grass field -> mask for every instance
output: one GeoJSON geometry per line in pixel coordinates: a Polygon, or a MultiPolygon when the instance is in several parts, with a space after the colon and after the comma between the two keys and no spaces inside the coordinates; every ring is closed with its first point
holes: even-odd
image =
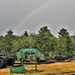
{"type": "MultiPolygon", "coordinates": [[[[37,69],[38,69],[37,73],[35,70],[35,65],[31,64],[32,65],[25,64],[25,68],[27,72],[26,73],[25,75],[59,75],[59,74],[62,75],[75,75],[75,61],[71,61],[73,62],[59,62],[47,64],[39,64],[37,69]],[[60,74],[60,73],[61,73],[62,74],[60,74]]],[[[10,75],[10,68],[6,68],[4,69],[0,69],[0,75],[10,75]]],[[[15,75],[24,75],[22,74],[12,74],[15,75]]]]}

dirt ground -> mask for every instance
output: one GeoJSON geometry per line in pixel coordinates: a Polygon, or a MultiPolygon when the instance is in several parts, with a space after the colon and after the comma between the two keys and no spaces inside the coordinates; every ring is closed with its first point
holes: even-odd
{"type": "MultiPolygon", "coordinates": [[[[25,64],[25,67],[26,71],[25,75],[75,75],[75,61],[71,61],[73,62],[59,62],[46,64],[41,64],[37,65],[37,73],[35,70],[35,65],[33,64],[25,64]]],[[[1,69],[0,70],[0,75],[10,75],[10,67],[7,68],[1,69]]],[[[24,75],[22,74],[12,74],[15,75],[24,75]]]]}

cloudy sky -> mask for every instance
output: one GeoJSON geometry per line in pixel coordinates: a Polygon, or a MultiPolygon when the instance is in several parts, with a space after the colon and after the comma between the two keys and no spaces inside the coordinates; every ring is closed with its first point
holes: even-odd
{"type": "Polygon", "coordinates": [[[71,35],[75,33],[75,0],[0,0],[0,35],[2,35],[6,34],[7,31],[11,29],[13,30],[14,34],[20,35],[21,34],[25,32],[23,31],[28,31],[29,33],[32,32],[39,32],[37,31],[41,28],[39,27],[48,26],[48,28],[52,31],[50,32],[56,36],[58,35],[58,31],[62,28],[63,28],[67,29],[70,33],[71,35]]]}

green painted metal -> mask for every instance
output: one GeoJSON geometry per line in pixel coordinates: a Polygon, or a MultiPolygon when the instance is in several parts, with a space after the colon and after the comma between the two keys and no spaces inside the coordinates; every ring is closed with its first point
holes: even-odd
{"type": "Polygon", "coordinates": [[[10,75],[12,75],[14,73],[24,73],[24,75],[25,75],[26,69],[25,71],[24,65],[22,65],[18,66],[10,67],[10,75]]]}
{"type": "Polygon", "coordinates": [[[21,58],[22,56],[21,64],[17,66],[14,66],[10,67],[10,75],[12,75],[14,73],[24,73],[24,75],[25,75],[26,70],[25,69],[23,61],[23,54],[21,50],[21,58]]]}
{"type": "MultiPolygon", "coordinates": [[[[24,60],[25,58],[24,53],[27,52],[31,52],[36,53],[32,56],[34,56],[33,60],[35,60],[35,71],[37,71],[37,56],[39,56],[41,54],[37,49],[33,48],[23,48],[22,50],[21,48],[19,52],[16,53],[18,54],[16,54],[18,58],[16,59],[21,60],[21,65],[17,66],[14,66],[10,67],[10,75],[12,75],[14,73],[24,73],[24,75],[26,71],[24,65],[24,60]]],[[[28,61],[30,59],[29,57],[28,61]]]]}
{"type": "MultiPolygon", "coordinates": [[[[37,57],[41,55],[41,51],[40,53],[37,49],[33,48],[23,48],[22,50],[21,48],[19,52],[16,53],[18,54],[16,54],[18,58],[16,59],[20,60],[22,55],[23,59],[24,60],[25,60],[24,53],[28,52],[32,52],[36,54],[34,56],[36,57],[33,57],[33,60],[35,60],[35,71],[37,71],[37,57]]],[[[28,60],[30,60],[30,56],[29,55],[28,60]]],[[[23,63],[23,62],[22,61],[22,63],[23,63]]]]}
{"type": "Polygon", "coordinates": [[[26,55],[25,53],[29,53],[33,52],[31,53],[36,53],[36,57],[39,57],[41,55],[41,51],[40,53],[37,49],[33,48],[24,48],[20,49],[16,54],[17,58],[17,60],[21,60],[22,53],[20,52],[23,52],[23,57],[24,61],[28,61],[32,59],[35,60],[36,60],[35,57],[35,55],[29,56],[31,55],[27,55],[27,58],[25,58],[25,54],[26,55]],[[31,57],[33,58],[30,58],[31,57]]]}
{"type": "Polygon", "coordinates": [[[23,54],[21,52],[25,53],[26,52],[32,52],[36,53],[37,57],[38,56],[42,53],[37,50],[38,49],[32,48],[23,48],[21,49],[20,50],[20,51],[16,53],[17,56],[23,54]]]}
{"type": "Polygon", "coordinates": [[[37,51],[35,54],[35,71],[37,71],[37,51]]]}

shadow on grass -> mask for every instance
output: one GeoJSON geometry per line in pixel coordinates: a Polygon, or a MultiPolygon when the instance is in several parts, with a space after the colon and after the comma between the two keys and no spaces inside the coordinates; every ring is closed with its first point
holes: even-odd
{"type": "Polygon", "coordinates": [[[43,70],[39,70],[35,71],[36,70],[29,70],[31,71],[27,71],[25,72],[32,73],[37,72],[38,73],[45,72],[43,70]]]}
{"type": "Polygon", "coordinates": [[[70,71],[72,72],[67,72],[61,73],[57,74],[59,73],[50,73],[44,75],[66,75],[64,74],[69,75],[75,75],[75,71],[70,71]]]}
{"type": "Polygon", "coordinates": [[[61,74],[64,74],[75,75],[75,71],[71,71],[69,72],[65,72],[61,74]]]}

